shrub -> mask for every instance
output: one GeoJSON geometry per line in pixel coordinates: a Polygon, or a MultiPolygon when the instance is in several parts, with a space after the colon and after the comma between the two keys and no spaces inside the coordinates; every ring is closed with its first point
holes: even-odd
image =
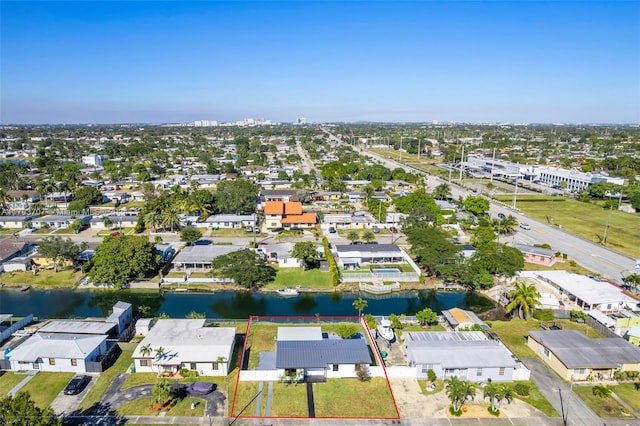
{"type": "Polygon", "coordinates": [[[449,409],[450,414],[454,416],[458,417],[462,415],[462,410],[455,411],[453,408],[453,406],[450,406],[449,409]]]}
{"type": "Polygon", "coordinates": [[[337,326],[335,331],[341,338],[345,339],[349,339],[358,333],[358,327],[354,324],[341,324],[337,326]]]}
{"type": "Polygon", "coordinates": [[[182,368],[180,372],[181,376],[184,378],[194,378],[198,377],[198,374],[196,370],[191,370],[184,368],[182,368]]]}
{"type": "Polygon", "coordinates": [[[522,383],[516,383],[514,387],[515,392],[519,395],[522,396],[529,396],[530,392],[530,387],[528,384],[522,383]]]}
{"type": "Polygon", "coordinates": [[[566,261],[568,257],[567,253],[562,253],[562,256],[565,261],[566,261]]]}
{"type": "Polygon", "coordinates": [[[488,412],[492,415],[498,417],[500,416],[500,411],[501,410],[497,409],[495,411],[490,407],[488,407],[488,412]]]}
{"type": "Polygon", "coordinates": [[[555,319],[554,313],[552,310],[548,309],[543,309],[534,311],[532,317],[540,321],[551,321],[555,319]]]}
{"type": "Polygon", "coordinates": [[[398,329],[400,330],[404,328],[404,326],[401,322],[399,318],[396,314],[390,314],[389,317],[388,317],[391,323],[391,327],[394,329],[398,329]]]}
{"type": "Polygon", "coordinates": [[[434,382],[435,381],[437,377],[435,371],[432,369],[428,369],[427,373],[427,377],[430,382],[434,382]]]}
{"type": "Polygon", "coordinates": [[[572,260],[570,262],[569,260],[569,265],[572,267],[576,267],[577,265],[576,261],[572,260]]]}
{"type": "Polygon", "coordinates": [[[587,320],[587,316],[586,313],[582,311],[572,310],[570,313],[570,317],[572,321],[576,321],[579,319],[583,320],[581,321],[585,321],[587,320]]]}
{"type": "Polygon", "coordinates": [[[365,363],[358,363],[355,368],[358,379],[362,382],[366,382],[371,380],[371,374],[370,376],[369,366],[365,363]]]}

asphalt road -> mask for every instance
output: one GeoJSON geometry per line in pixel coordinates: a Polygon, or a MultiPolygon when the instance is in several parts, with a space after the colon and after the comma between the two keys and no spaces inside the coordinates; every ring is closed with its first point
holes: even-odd
{"type": "MultiPolygon", "coordinates": [[[[574,260],[582,266],[605,278],[621,284],[623,276],[635,271],[635,259],[574,235],[556,227],[529,217],[501,203],[492,202],[490,209],[492,216],[500,213],[514,215],[519,221],[531,224],[531,230],[523,230],[519,228],[514,235],[508,237],[512,243],[529,244],[549,244],[553,250],[568,254],[569,259],[574,260]]],[[[387,167],[392,168],[401,167],[416,173],[415,169],[397,162],[366,151],[361,151],[361,153],[371,156],[387,167]]],[[[473,193],[456,185],[455,178],[451,187],[453,198],[465,197],[473,193]]],[[[428,187],[432,189],[438,185],[448,181],[422,172],[426,179],[428,187]]],[[[510,242],[503,239],[502,242],[510,242]]]]}

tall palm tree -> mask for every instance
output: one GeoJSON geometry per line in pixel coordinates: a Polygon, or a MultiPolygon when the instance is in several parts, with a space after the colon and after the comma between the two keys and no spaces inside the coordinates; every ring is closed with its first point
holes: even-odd
{"type": "Polygon", "coordinates": [[[140,347],[140,354],[144,357],[148,357],[152,352],[151,344],[147,344],[140,347]]]}
{"type": "Polygon", "coordinates": [[[434,189],[432,194],[433,198],[441,200],[447,198],[449,198],[451,194],[451,189],[450,185],[446,183],[443,183],[439,185],[434,189]]]}
{"type": "Polygon", "coordinates": [[[172,233],[179,225],[179,216],[178,211],[172,208],[169,208],[164,210],[161,214],[161,224],[165,229],[169,228],[172,233]]]}
{"type": "Polygon", "coordinates": [[[357,299],[353,301],[352,305],[357,311],[358,309],[359,317],[362,316],[362,311],[368,306],[368,302],[360,297],[360,298],[357,299]]]}
{"type": "Polygon", "coordinates": [[[459,412],[465,403],[467,399],[473,399],[476,391],[475,385],[465,381],[462,381],[456,377],[453,377],[447,380],[446,388],[446,392],[452,404],[452,410],[455,412],[459,412]]]}
{"type": "Polygon", "coordinates": [[[535,306],[539,304],[540,293],[539,293],[534,284],[528,284],[521,281],[516,282],[514,290],[510,291],[507,296],[511,301],[505,306],[505,310],[508,314],[517,308],[519,318],[528,319],[535,306]]]}
{"type": "Polygon", "coordinates": [[[144,216],[145,227],[152,228],[156,230],[161,226],[162,222],[162,218],[160,213],[156,211],[152,211],[148,213],[144,216]]]}

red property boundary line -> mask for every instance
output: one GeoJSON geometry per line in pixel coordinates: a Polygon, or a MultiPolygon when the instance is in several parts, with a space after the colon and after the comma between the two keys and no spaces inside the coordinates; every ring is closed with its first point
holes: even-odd
{"type": "Polygon", "coordinates": [[[374,354],[383,370],[385,379],[393,402],[396,413],[396,417],[368,417],[346,416],[339,417],[323,416],[316,416],[312,418],[318,419],[337,420],[343,419],[354,420],[400,420],[400,415],[396,400],[391,387],[384,363],[378,348],[372,336],[369,328],[363,316],[359,317],[351,316],[328,316],[324,317],[310,316],[250,316],[248,320],[246,332],[239,364],[234,393],[234,398],[229,416],[229,418],[240,419],[262,419],[266,418],[281,419],[309,419],[312,417],[278,416],[272,416],[266,417],[262,416],[234,415],[235,411],[236,399],[240,376],[244,361],[244,356],[252,322],[256,319],[256,321],[267,320],[272,318],[281,320],[289,318],[292,319],[311,319],[315,321],[320,320],[326,321],[332,319],[353,319],[358,318],[360,323],[364,328],[374,349],[374,354]]]}

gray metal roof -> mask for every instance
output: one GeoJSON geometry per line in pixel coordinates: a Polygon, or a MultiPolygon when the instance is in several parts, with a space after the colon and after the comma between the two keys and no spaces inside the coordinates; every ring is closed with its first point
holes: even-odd
{"type": "Polygon", "coordinates": [[[619,364],[630,363],[640,363],[640,348],[635,346],[620,337],[612,338],[591,339],[576,330],[550,330],[548,331],[530,331],[528,336],[549,349],[568,368],[617,368],[619,364]]]}
{"type": "Polygon", "coordinates": [[[236,251],[241,250],[246,248],[246,246],[230,245],[212,245],[197,245],[184,247],[177,255],[173,261],[174,264],[191,263],[210,263],[214,258],[236,251]]]}
{"type": "Polygon", "coordinates": [[[403,336],[407,345],[431,347],[440,344],[440,342],[462,342],[464,343],[474,341],[486,341],[488,340],[484,333],[479,331],[467,331],[463,332],[404,332],[403,336]]]}
{"type": "Polygon", "coordinates": [[[359,244],[357,245],[335,245],[335,248],[338,253],[359,252],[360,253],[371,253],[390,252],[400,254],[403,252],[401,250],[397,245],[393,244],[359,244]]]}
{"type": "Polygon", "coordinates": [[[41,328],[39,331],[45,333],[61,333],[84,334],[92,334],[101,335],[108,334],[115,326],[115,324],[101,321],[74,321],[52,320],[41,328]]]}
{"type": "Polygon", "coordinates": [[[355,364],[363,362],[368,364],[372,363],[370,352],[364,339],[324,339],[319,341],[281,341],[277,342],[276,358],[276,367],[280,369],[307,368],[324,368],[331,364],[355,364]]]}

